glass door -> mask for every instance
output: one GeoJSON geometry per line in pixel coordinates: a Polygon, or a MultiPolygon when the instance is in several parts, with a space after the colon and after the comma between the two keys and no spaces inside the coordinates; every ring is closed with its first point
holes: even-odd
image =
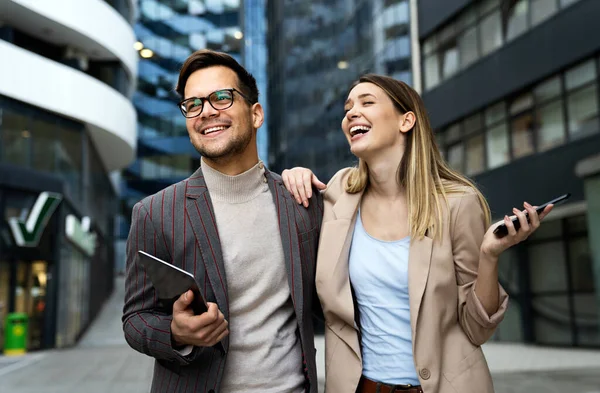
{"type": "Polygon", "coordinates": [[[44,328],[44,317],[46,297],[47,277],[47,261],[19,261],[17,264],[17,280],[15,290],[15,312],[22,312],[28,314],[29,318],[29,326],[28,349],[31,350],[40,349],[42,345],[42,336],[44,328]]]}

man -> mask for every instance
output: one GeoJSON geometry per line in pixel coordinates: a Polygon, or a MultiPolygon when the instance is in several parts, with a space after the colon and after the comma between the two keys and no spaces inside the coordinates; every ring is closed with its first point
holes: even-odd
{"type": "Polygon", "coordinates": [[[138,202],[133,209],[132,224],[127,244],[126,290],[123,323],[126,340],[131,347],[156,359],[151,392],[317,392],[312,306],[317,299],[314,293],[315,262],[322,215],[322,201],[318,192],[307,209],[296,204],[278,176],[266,169],[257,154],[256,135],[264,116],[254,78],[229,55],[201,49],[186,60],[180,72],[177,89],[183,100],[180,104],[191,142],[202,156],[200,168],[190,177],[138,202]],[[193,274],[209,306],[208,312],[196,316],[190,309],[193,293],[189,290],[175,302],[172,310],[164,311],[156,301],[155,291],[138,260],[138,250],[143,250],[193,274]]]}

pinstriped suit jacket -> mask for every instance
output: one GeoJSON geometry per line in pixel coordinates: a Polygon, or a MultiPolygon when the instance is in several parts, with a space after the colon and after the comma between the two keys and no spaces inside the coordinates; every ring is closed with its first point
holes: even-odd
{"type": "MultiPolygon", "coordinates": [[[[132,223],[127,243],[126,291],[122,321],[125,337],[130,346],[140,352],[155,358],[154,372],[151,389],[152,393],[173,392],[219,392],[230,339],[226,338],[218,345],[208,348],[195,347],[190,355],[183,357],[172,348],[170,329],[172,315],[159,307],[152,284],[138,260],[138,250],[144,250],[193,274],[207,301],[217,303],[225,318],[229,320],[229,303],[223,258],[211,200],[200,167],[192,176],[138,202],[132,211],[132,223]]],[[[265,174],[277,209],[281,238],[272,240],[282,242],[285,258],[288,281],[298,323],[298,333],[302,344],[304,364],[299,364],[307,379],[307,392],[317,393],[317,383],[312,312],[314,304],[319,305],[314,286],[316,255],[324,204],[319,192],[315,192],[308,209],[297,204],[285,188],[279,176],[267,170],[265,174]]]]}

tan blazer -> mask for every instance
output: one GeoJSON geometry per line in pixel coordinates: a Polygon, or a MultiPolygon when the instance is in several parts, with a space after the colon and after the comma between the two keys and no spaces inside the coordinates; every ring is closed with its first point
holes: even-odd
{"type": "MultiPolygon", "coordinates": [[[[449,209],[444,210],[443,241],[433,240],[429,237],[411,243],[409,254],[409,283],[410,315],[413,345],[414,362],[419,379],[425,393],[493,393],[491,376],[480,345],[488,340],[503,317],[507,307],[508,297],[504,289],[500,288],[499,310],[490,318],[474,293],[479,261],[479,251],[485,231],[483,211],[473,190],[464,187],[466,192],[449,196],[449,209]]],[[[316,287],[326,320],[325,335],[326,393],[355,393],[362,371],[362,363],[358,322],[349,278],[348,261],[356,214],[363,193],[348,194],[344,190],[349,168],[340,171],[332,178],[324,195],[324,215],[317,261],[316,287]]]]}

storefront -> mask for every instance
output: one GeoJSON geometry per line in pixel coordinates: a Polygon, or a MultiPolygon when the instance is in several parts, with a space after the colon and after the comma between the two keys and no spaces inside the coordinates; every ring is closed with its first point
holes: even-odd
{"type": "MultiPolygon", "coordinates": [[[[63,182],[55,176],[16,166],[0,164],[0,209],[2,216],[0,227],[0,318],[3,322],[8,313],[23,312],[29,315],[28,350],[70,346],[74,344],[88,325],[111,290],[112,272],[109,256],[113,249],[99,235],[98,228],[90,218],[81,216],[63,192],[63,182]],[[94,270],[97,274],[92,278],[94,270]]],[[[0,328],[0,350],[4,342],[3,332],[0,328]]]]}
{"type": "Polygon", "coordinates": [[[0,323],[0,351],[4,344],[3,326],[6,313],[25,312],[29,317],[28,350],[68,346],[75,343],[101,308],[113,289],[114,263],[113,227],[117,203],[116,194],[89,131],[84,124],[14,99],[0,95],[0,323]]]}
{"type": "MultiPolygon", "coordinates": [[[[106,246],[98,243],[97,229],[88,217],[81,217],[63,192],[63,182],[54,176],[15,166],[0,165],[0,209],[3,213],[0,234],[0,317],[3,321],[7,313],[23,312],[29,315],[28,350],[68,346],[74,344],[90,321],[91,287],[91,266],[97,253],[106,252],[106,246]]],[[[0,344],[4,341],[0,331],[0,344]]]]}

